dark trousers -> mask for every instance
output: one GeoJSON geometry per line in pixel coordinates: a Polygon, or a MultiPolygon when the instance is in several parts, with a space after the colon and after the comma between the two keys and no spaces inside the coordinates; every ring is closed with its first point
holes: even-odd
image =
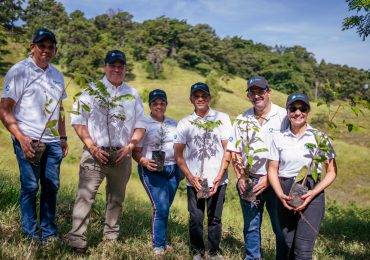
{"type": "Polygon", "coordinates": [[[219,246],[221,241],[222,224],[221,219],[224,201],[225,200],[226,184],[220,186],[217,191],[213,196],[207,199],[198,199],[197,201],[195,188],[188,186],[187,188],[188,206],[188,210],[190,214],[189,227],[190,242],[190,246],[191,254],[200,254],[204,255],[205,249],[205,245],[203,239],[203,227],[205,207],[207,204],[208,228],[208,250],[210,255],[214,255],[221,254],[222,252],[219,246]]]}
{"type": "MultiPolygon", "coordinates": [[[[310,202],[304,210],[302,210],[303,217],[297,212],[286,209],[279,200],[278,212],[279,220],[288,250],[288,254],[287,259],[307,260],[308,259],[312,259],[313,249],[324,214],[325,208],[325,196],[323,191],[310,202]]],[[[285,195],[288,194],[293,182],[293,178],[284,178],[279,180],[285,195]]],[[[315,184],[312,178],[307,178],[307,187],[312,190],[315,184]]]]}

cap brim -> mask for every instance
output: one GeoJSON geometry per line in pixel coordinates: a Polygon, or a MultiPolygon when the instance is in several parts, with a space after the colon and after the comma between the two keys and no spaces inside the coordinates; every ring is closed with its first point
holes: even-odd
{"type": "Polygon", "coordinates": [[[267,85],[260,82],[256,82],[256,83],[251,84],[253,85],[248,86],[247,90],[250,89],[250,88],[255,86],[260,88],[265,89],[269,87],[267,85]]]}
{"type": "Polygon", "coordinates": [[[121,62],[124,64],[126,64],[126,61],[124,59],[120,58],[112,58],[114,59],[110,59],[106,61],[106,64],[112,64],[116,62],[116,61],[120,61],[121,62]]]}
{"type": "Polygon", "coordinates": [[[52,42],[56,44],[57,43],[56,39],[50,36],[46,35],[42,35],[42,36],[37,37],[34,39],[33,39],[32,43],[37,43],[44,39],[48,39],[52,41],[52,42]]]}
{"type": "Polygon", "coordinates": [[[288,108],[289,106],[295,102],[300,101],[304,103],[310,107],[309,101],[308,103],[307,100],[301,98],[297,98],[293,100],[291,100],[291,101],[287,103],[286,107],[288,108]]]}

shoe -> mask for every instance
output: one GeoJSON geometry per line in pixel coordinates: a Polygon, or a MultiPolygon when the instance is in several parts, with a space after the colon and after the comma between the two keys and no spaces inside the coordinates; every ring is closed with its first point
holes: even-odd
{"type": "Polygon", "coordinates": [[[195,260],[203,260],[203,256],[202,258],[201,254],[196,254],[198,255],[194,255],[192,259],[195,260]]]}
{"type": "Polygon", "coordinates": [[[172,246],[168,245],[166,245],[165,250],[166,253],[170,253],[174,252],[174,248],[172,246]]]}
{"type": "Polygon", "coordinates": [[[156,258],[160,258],[164,257],[165,253],[165,249],[162,247],[154,247],[153,249],[154,255],[156,258]]]}
{"type": "Polygon", "coordinates": [[[223,256],[221,255],[217,255],[213,256],[211,256],[210,255],[209,260],[222,260],[223,258],[223,256]]]}

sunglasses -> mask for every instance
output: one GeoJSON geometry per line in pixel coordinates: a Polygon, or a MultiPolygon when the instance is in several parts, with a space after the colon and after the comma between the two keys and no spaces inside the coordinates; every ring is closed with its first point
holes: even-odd
{"type": "Polygon", "coordinates": [[[201,99],[206,99],[210,96],[205,94],[204,94],[202,95],[193,95],[194,99],[198,99],[203,98],[201,99]]]}
{"type": "Polygon", "coordinates": [[[47,49],[51,51],[55,50],[56,46],[54,44],[50,45],[45,44],[41,43],[36,43],[35,45],[41,50],[47,49]]]}
{"type": "Polygon", "coordinates": [[[295,111],[299,110],[304,113],[309,111],[309,107],[307,105],[303,105],[299,107],[293,106],[288,107],[288,110],[292,113],[297,112],[295,111]]]}

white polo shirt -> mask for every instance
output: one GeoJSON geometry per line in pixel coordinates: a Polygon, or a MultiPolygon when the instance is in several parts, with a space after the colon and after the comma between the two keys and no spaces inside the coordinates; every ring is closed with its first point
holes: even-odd
{"type": "MultiPolygon", "coordinates": [[[[289,128],[287,130],[274,136],[271,144],[269,156],[269,160],[279,161],[279,170],[278,172],[280,177],[285,177],[289,178],[297,176],[302,167],[305,166],[309,167],[313,158],[313,154],[315,151],[311,152],[309,148],[305,145],[308,143],[312,143],[317,145],[317,143],[314,136],[314,132],[319,130],[313,128],[308,124],[307,129],[303,135],[299,137],[295,136],[289,128]]],[[[326,144],[330,147],[330,152],[327,154],[323,154],[328,160],[336,157],[335,153],[330,141],[326,144]]],[[[320,175],[322,167],[320,163],[317,170],[320,175]]],[[[318,133],[322,134],[321,132],[318,133]]]]}
{"type": "MultiPolygon", "coordinates": [[[[245,142],[241,141],[236,147],[238,140],[247,140],[247,134],[250,141],[253,137],[255,141],[250,144],[252,154],[255,150],[264,148],[269,149],[273,135],[282,131],[288,127],[288,122],[286,110],[274,104],[271,104],[271,109],[262,125],[258,122],[258,118],[255,116],[253,107],[238,116],[234,122],[233,127],[232,135],[229,141],[227,149],[231,151],[241,153],[243,157],[244,167],[247,167],[247,157],[245,153],[245,142]],[[239,119],[245,122],[250,122],[251,125],[247,131],[246,123],[237,124],[239,119]],[[252,125],[260,131],[253,130],[252,125]]],[[[253,157],[254,174],[263,175],[267,175],[267,163],[268,151],[264,152],[256,153],[253,157]]]]}
{"type": "Polygon", "coordinates": [[[160,136],[160,132],[163,131],[164,135],[163,141],[164,143],[162,149],[165,153],[165,160],[164,165],[171,165],[176,164],[174,157],[174,139],[177,132],[176,128],[177,126],[177,122],[171,118],[165,117],[164,121],[162,122],[157,121],[150,116],[147,117],[146,131],[144,137],[141,141],[136,147],[142,147],[142,154],[145,158],[152,159],[152,151],[159,151],[160,136]]]}
{"type": "MultiPolygon", "coordinates": [[[[114,117],[109,119],[109,132],[112,147],[122,147],[128,144],[135,128],[145,128],[146,121],[144,115],[144,111],[142,101],[137,91],[133,88],[124,83],[117,87],[113,86],[105,77],[100,81],[104,84],[112,99],[119,96],[129,94],[133,95],[136,98],[132,100],[122,99],[115,103],[122,106],[117,106],[110,111],[110,115],[124,113],[127,118],[123,121],[114,117]]],[[[77,112],[78,106],[77,102],[80,101],[80,106],[79,115],[71,114],[71,125],[87,125],[89,133],[95,143],[99,146],[109,147],[108,128],[106,122],[106,110],[101,108],[96,98],[92,96],[86,91],[84,91],[73,105],[73,110],[77,112]],[[90,107],[90,111],[85,111],[82,107],[82,102],[90,107]]]]}
{"type": "MultiPolygon", "coordinates": [[[[198,121],[202,123],[209,121],[215,122],[219,120],[223,123],[215,128],[207,136],[205,146],[206,144],[206,155],[204,159],[204,164],[203,177],[208,179],[209,188],[213,186],[213,180],[217,177],[221,164],[224,153],[224,149],[221,141],[229,139],[231,131],[231,123],[228,115],[224,113],[216,111],[210,108],[208,113],[204,118],[197,116],[195,112],[179,121],[177,128],[177,135],[174,141],[176,143],[185,144],[184,158],[191,173],[195,176],[200,177],[201,163],[202,148],[205,132],[205,130],[191,124],[190,121],[198,121]]],[[[226,171],[220,184],[221,185],[228,183],[228,176],[226,171]]],[[[187,185],[191,187],[191,185],[187,180],[187,185]]]]}
{"type": "MultiPolygon", "coordinates": [[[[50,120],[59,120],[59,106],[58,101],[62,95],[62,100],[66,98],[67,96],[64,90],[64,77],[56,68],[49,64],[45,70],[42,69],[36,65],[31,56],[15,64],[7,73],[4,80],[4,87],[2,93],[2,98],[12,98],[16,103],[13,113],[20,128],[25,135],[29,136],[33,139],[38,139],[46,126],[50,114],[46,113],[43,106],[53,100],[46,108],[51,112],[56,106],[58,106],[50,120]]],[[[45,143],[59,141],[59,136],[53,135],[50,129],[46,129],[41,141],[45,143]]],[[[58,130],[58,124],[56,124],[55,129],[58,130]]]]}

